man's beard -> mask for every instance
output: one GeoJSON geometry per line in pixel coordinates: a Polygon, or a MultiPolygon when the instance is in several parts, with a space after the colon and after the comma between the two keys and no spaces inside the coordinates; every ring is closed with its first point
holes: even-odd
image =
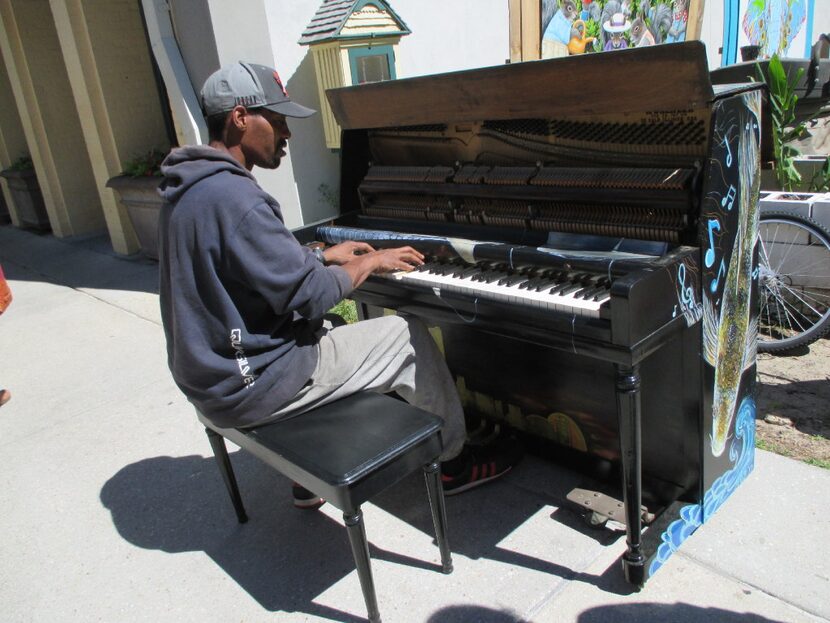
{"type": "Polygon", "coordinates": [[[270,167],[268,168],[275,169],[280,166],[282,158],[286,155],[287,141],[281,141],[277,144],[274,155],[270,163],[270,167]]]}

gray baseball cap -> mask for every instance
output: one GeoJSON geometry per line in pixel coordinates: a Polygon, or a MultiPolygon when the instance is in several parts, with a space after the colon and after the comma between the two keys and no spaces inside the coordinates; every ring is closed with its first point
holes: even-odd
{"type": "Polygon", "coordinates": [[[200,103],[206,117],[230,111],[237,105],[253,108],[263,107],[286,116],[303,118],[313,115],[316,111],[291,101],[276,70],[262,65],[239,62],[221,68],[208,77],[200,93],[200,103]]]}

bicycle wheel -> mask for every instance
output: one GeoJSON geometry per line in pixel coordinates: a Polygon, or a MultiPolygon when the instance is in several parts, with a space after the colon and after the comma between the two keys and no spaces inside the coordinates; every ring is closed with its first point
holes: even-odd
{"type": "Polygon", "coordinates": [[[759,232],[759,290],[760,306],[758,352],[781,353],[812,343],[830,331],[830,233],[820,224],[806,217],[791,212],[765,212],[760,215],[759,232]]]}

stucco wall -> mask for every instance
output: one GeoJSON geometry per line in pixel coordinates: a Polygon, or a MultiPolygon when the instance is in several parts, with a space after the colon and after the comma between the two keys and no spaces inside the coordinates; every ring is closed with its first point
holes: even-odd
{"type": "Polygon", "coordinates": [[[162,102],[158,94],[138,3],[133,0],[113,0],[103,3],[93,0],[84,0],[84,13],[103,95],[106,102],[106,111],[122,164],[155,148],[162,149],[169,147],[161,106],[162,102]]]}
{"type": "Polygon", "coordinates": [[[46,167],[38,171],[41,188],[48,182],[54,193],[44,192],[53,228],[58,235],[74,235],[103,230],[105,226],[103,214],[74,99],[72,93],[55,26],[47,0],[29,0],[13,4],[19,32],[25,34],[22,39],[23,48],[44,129],[49,153],[55,168],[46,167]],[[40,173],[45,170],[56,175],[56,180],[40,180],[40,173]]]}
{"type": "Polygon", "coordinates": [[[444,0],[392,0],[391,6],[412,31],[411,35],[402,39],[397,56],[398,64],[398,78],[408,77],[503,64],[509,57],[509,17],[507,0],[455,0],[451,2],[444,0]]]}

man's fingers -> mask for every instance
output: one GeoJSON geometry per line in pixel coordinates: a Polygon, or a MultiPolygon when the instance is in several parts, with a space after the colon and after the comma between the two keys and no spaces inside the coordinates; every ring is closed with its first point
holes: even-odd
{"type": "Polygon", "coordinates": [[[353,247],[352,251],[355,253],[366,253],[371,252],[375,250],[372,246],[365,242],[353,242],[353,247]]]}

